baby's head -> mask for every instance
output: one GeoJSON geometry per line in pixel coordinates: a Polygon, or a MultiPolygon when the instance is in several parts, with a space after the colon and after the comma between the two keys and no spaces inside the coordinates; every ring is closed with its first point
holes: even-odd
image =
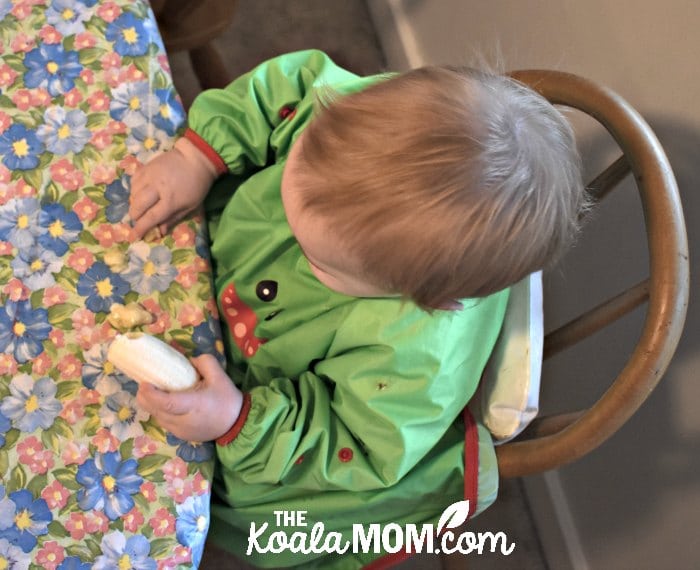
{"type": "Polygon", "coordinates": [[[358,296],[400,295],[425,308],[447,307],[462,298],[486,296],[516,282],[528,274],[552,264],[571,243],[577,231],[579,213],[585,201],[578,154],[570,125],[550,103],[528,88],[508,78],[471,69],[426,67],[395,76],[357,93],[336,97],[322,106],[292,150],[284,176],[282,193],[290,225],[319,279],[335,290],[358,296]]]}

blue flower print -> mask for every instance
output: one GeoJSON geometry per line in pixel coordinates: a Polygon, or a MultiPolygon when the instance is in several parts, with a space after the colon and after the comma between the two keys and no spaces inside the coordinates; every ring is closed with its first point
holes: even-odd
{"type": "Polygon", "coordinates": [[[43,230],[38,223],[40,208],[38,200],[31,198],[23,199],[11,199],[4,205],[0,207],[0,240],[7,241],[20,250],[27,248],[35,243],[39,235],[43,230]]]}
{"type": "Polygon", "coordinates": [[[167,433],[167,443],[172,446],[177,446],[176,454],[186,462],[202,462],[207,461],[213,457],[214,449],[212,442],[191,442],[183,440],[170,433],[167,433]]]}
{"type": "Polygon", "coordinates": [[[85,304],[90,311],[96,312],[108,312],[113,303],[124,303],[124,297],[129,291],[129,284],[117,274],[113,273],[105,263],[101,262],[96,262],[78,279],[77,290],[78,294],[87,297],[85,304]]]}
{"type": "Polygon", "coordinates": [[[37,129],[37,134],[48,150],[56,155],[65,155],[70,152],[79,153],[85,146],[92,136],[91,132],[87,127],[87,116],[81,109],[67,110],[58,106],[52,106],[44,111],[44,124],[37,129]]]}
{"type": "Polygon", "coordinates": [[[192,339],[195,346],[193,356],[199,356],[203,354],[210,354],[216,356],[223,365],[225,365],[225,359],[223,355],[223,344],[221,340],[219,321],[210,316],[207,320],[194,327],[193,332],[192,339]]]}
{"type": "Polygon", "coordinates": [[[19,547],[23,552],[28,553],[37,545],[37,537],[48,534],[48,525],[52,522],[53,517],[45,500],[41,498],[35,500],[30,490],[22,489],[9,494],[9,503],[4,503],[0,513],[0,537],[19,547]]]}
{"type": "Polygon", "coordinates": [[[12,570],[28,570],[31,563],[31,555],[22,551],[22,549],[12,544],[6,539],[0,537],[0,568],[6,568],[12,570]]]}
{"type": "Polygon", "coordinates": [[[64,255],[68,250],[69,244],[78,240],[79,235],[83,228],[81,221],[75,213],[71,211],[67,211],[63,206],[57,203],[48,203],[42,207],[39,217],[39,225],[46,229],[46,233],[41,234],[38,239],[39,244],[52,251],[59,256],[64,255]]]}
{"type": "Polygon", "coordinates": [[[28,128],[21,124],[13,124],[0,135],[0,156],[2,156],[2,162],[9,170],[31,170],[37,167],[39,163],[39,155],[44,151],[44,147],[34,130],[28,128]]]}
{"type": "Polygon", "coordinates": [[[65,558],[57,568],[57,570],[91,570],[92,566],[91,562],[85,562],[81,560],[78,556],[70,556],[65,558]]]}
{"type": "Polygon", "coordinates": [[[176,525],[176,537],[180,543],[191,548],[192,552],[192,560],[194,567],[198,567],[201,560],[206,536],[209,526],[209,501],[206,494],[189,496],[182,504],[176,505],[177,516],[176,525]]]}
{"type": "Polygon", "coordinates": [[[156,127],[164,131],[171,137],[175,135],[177,130],[183,125],[185,116],[183,108],[176,95],[174,89],[156,89],[155,93],[158,100],[158,110],[153,116],[153,122],[156,127]]]}
{"type": "Polygon", "coordinates": [[[73,50],[65,51],[61,44],[53,44],[43,43],[38,47],[25,54],[24,63],[27,69],[24,76],[25,84],[27,88],[45,87],[51,96],[56,96],[70,91],[75,86],[75,80],[80,74],[83,68],[79,61],[78,52],[73,50]]]}
{"type": "Polygon", "coordinates": [[[101,425],[105,426],[120,441],[125,441],[131,438],[135,438],[143,435],[144,431],[141,422],[147,421],[149,417],[148,413],[140,407],[136,405],[136,400],[133,395],[125,391],[121,391],[107,396],[102,407],[99,412],[99,416],[101,420],[101,425]]]}
{"type": "Polygon", "coordinates": [[[124,274],[124,278],[128,281],[133,290],[145,295],[150,294],[154,291],[166,291],[177,274],[177,270],[171,263],[172,253],[166,246],[156,246],[152,248],[145,242],[141,241],[130,246],[128,250],[129,260],[127,270],[124,274]]]}
{"type": "Polygon", "coordinates": [[[95,390],[104,395],[112,394],[119,391],[124,390],[133,395],[136,395],[138,388],[138,384],[117,370],[112,363],[107,360],[109,345],[106,344],[92,346],[88,351],[83,353],[85,362],[82,368],[82,379],[83,383],[88,389],[95,390]]]}
{"type": "Polygon", "coordinates": [[[6,434],[11,427],[11,423],[9,419],[5,415],[0,412],[0,447],[4,446],[6,439],[6,434]]]}
{"type": "Polygon", "coordinates": [[[0,403],[0,412],[12,421],[13,426],[23,432],[34,432],[37,428],[48,429],[53,425],[55,419],[62,409],[62,403],[56,398],[57,386],[50,377],[43,377],[35,381],[29,374],[22,374],[14,377],[9,385],[10,395],[5,397],[0,403]]]}
{"type": "Polygon", "coordinates": [[[126,147],[128,152],[136,157],[139,162],[144,163],[148,162],[153,156],[170,146],[170,138],[165,131],[154,127],[153,123],[148,123],[134,126],[126,140],[126,147]]]}
{"type": "Polygon", "coordinates": [[[138,492],[144,479],[137,473],[138,462],[132,458],[122,462],[118,451],[102,454],[97,452],[94,458],[89,459],[79,466],[76,476],[76,481],[84,487],[78,491],[77,498],[80,508],[87,511],[93,509],[103,510],[106,516],[111,520],[115,520],[125,514],[132,509],[135,503],[132,495],[138,492]]]}
{"type": "Polygon", "coordinates": [[[7,14],[11,11],[14,6],[14,3],[10,0],[0,0],[0,19],[4,19],[7,14]]]}
{"type": "Polygon", "coordinates": [[[35,244],[26,249],[20,249],[17,256],[10,263],[16,278],[20,279],[32,292],[52,286],[56,283],[53,273],[57,273],[63,268],[63,263],[59,257],[51,250],[43,248],[37,244],[35,244]]]}
{"type": "Polygon", "coordinates": [[[152,93],[148,81],[140,81],[122,84],[111,90],[110,116],[116,120],[124,122],[128,126],[132,128],[141,125],[145,122],[150,122],[152,118],[158,111],[158,100],[152,93]]]}
{"type": "Polygon", "coordinates": [[[53,26],[64,36],[79,34],[85,31],[85,27],[84,22],[91,18],[91,13],[86,8],[85,3],[78,0],[53,0],[47,9],[45,15],[47,22],[53,26]]]}
{"type": "Polygon", "coordinates": [[[127,214],[129,207],[129,198],[130,194],[128,181],[128,177],[125,175],[107,185],[104,196],[110,202],[106,209],[106,214],[107,220],[111,223],[117,223],[122,221],[127,214]]]}
{"type": "Polygon", "coordinates": [[[52,328],[48,321],[48,313],[46,309],[42,308],[33,309],[29,300],[22,301],[7,301],[5,305],[0,307],[0,350],[12,354],[19,363],[24,363],[44,352],[42,341],[48,338],[52,328]]]}
{"type": "Polygon", "coordinates": [[[151,547],[149,542],[145,537],[138,535],[127,538],[121,531],[112,531],[103,537],[101,543],[102,555],[98,556],[91,570],[117,570],[123,568],[128,568],[134,570],[154,570],[158,567],[156,561],[149,556],[151,547]]]}
{"type": "Polygon", "coordinates": [[[122,15],[108,25],[105,34],[107,40],[114,43],[114,48],[117,53],[122,56],[138,56],[146,54],[148,50],[150,36],[145,30],[143,20],[138,19],[134,14],[125,11],[122,15]]]}

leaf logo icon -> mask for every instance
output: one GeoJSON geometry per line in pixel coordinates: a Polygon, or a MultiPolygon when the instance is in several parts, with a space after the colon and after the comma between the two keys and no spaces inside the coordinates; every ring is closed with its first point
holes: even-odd
{"type": "Polygon", "coordinates": [[[442,533],[443,529],[446,528],[450,529],[459,527],[467,520],[469,512],[469,501],[467,500],[456,502],[446,508],[439,519],[437,531],[438,534],[442,533]]]}

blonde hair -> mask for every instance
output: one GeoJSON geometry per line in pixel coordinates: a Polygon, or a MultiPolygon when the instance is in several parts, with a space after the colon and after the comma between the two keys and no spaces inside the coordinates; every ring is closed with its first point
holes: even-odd
{"type": "Polygon", "coordinates": [[[303,206],[323,217],[358,263],[363,278],[389,292],[398,293],[425,308],[435,308],[461,298],[484,296],[506,287],[557,259],[573,240],[578,228],[578,217],[585,200],[576,145],[570,125],[550,103],[530,89],[508,77],[466,68],[425,67],[385,79],[359,92],[336,97],[319,105],[317,113],[305,130],[300,155],[303,206]]]}

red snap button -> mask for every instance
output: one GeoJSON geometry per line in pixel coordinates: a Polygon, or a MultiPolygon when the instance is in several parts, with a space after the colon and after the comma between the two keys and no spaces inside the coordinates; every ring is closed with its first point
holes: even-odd
{"type": "Polygon", "coordinates": [[[296,109],[286,106],[285,106],[280,109],[279,114],[280,118],[284,120],[284,119],[291,118],[293,117],[296,111],[296,109]]]}
{"type": "Polygon", "coordinates": [[[349,462],[353,457],[353,451],[349,448],[346,447],[339,450],[338,455],[340,461],[345,462],[349,462]]]}

